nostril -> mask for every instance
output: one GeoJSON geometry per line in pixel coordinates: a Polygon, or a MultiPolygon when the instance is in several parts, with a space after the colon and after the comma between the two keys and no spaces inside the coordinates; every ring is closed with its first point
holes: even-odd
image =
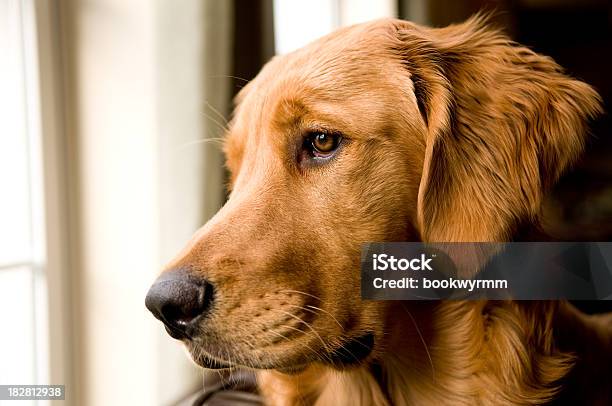
{"type": "Polygon", "coordinates": [[[206,314],[210,309],[214,296],[214,290],[212,285],[202,280],[195,279],[184,272],[171,271],[163,275],[152,285],[145,300],[145,304],[155,317],[164,322],[169,333],[176,338],[183,338],[190,335],[196,326],[195,320],[206,314]]]}
{"type": "Polygon", "coordinates": [[[196,317],[200,314],[196,308],[190,310],[184,311],[180,307],[171,305],[167,305],[161,308],[162,321],[168,322],[172,324],[181,325],[185,325],[192,321],[196,317]]]}
{"type": "Polygon", "coordinates": [[[183,288],[180,293],[176,297],[163,305],[160,310],[162,318],[167,321],[181,325],[186,325],[201,315],[206,314],[212,304],[213,290],[211,283],[203,282],[197,285],[192,285],[187,288],[183,288]]]}

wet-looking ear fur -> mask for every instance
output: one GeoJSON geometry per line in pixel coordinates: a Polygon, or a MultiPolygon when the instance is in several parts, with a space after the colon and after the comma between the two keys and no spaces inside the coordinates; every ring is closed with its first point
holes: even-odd
{"type": "Polygon", "coordinates": [[[426,28],[395,19],[397,43],[395,50],[411,74],[418,105],[427,128],[425,159],[418,197],[418,226],[423,242],[451,242],[507,241],[518,223],[537,219],[544,193],[583,150],[587,133],[587,121],[601,112],[601,98],[589,85],[569,77],[551,58],[543,56],[513,42],[499,31],[488,28],[486,17],[476,16],[464,23],[437,29],[426,28]]]}

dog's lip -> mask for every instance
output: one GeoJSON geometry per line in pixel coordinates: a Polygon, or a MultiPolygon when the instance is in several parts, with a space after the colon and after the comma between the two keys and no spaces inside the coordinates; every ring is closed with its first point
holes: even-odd
{"type": "MultiPolygon", "coordinates": [[[[351,338],[346,338],[346,340],[342,345],[326,354],[319,362],[327,363],[338,368],[344,368],[360,364],[363,361],[371,354],[374,349],[375,343],[375,336],[373,332],[368,332],[351,338]]],[[[295,375],[307,368],[310,362],[284,366],[270,366],[265,369],[275,369],[283,373],[295,375]]]]}
{"type": "Polygon", "coordinates": [[[178,340],[182,340],[188,338],[188,336],[183,332],[182,332],[174,327],[166,324],[164,324],[164,327],[167,333],[173,338],[178,340]]]}
{"type": "Polygon", "coordinates": [[[227,361],[217,359],[209,355],[203,355],[196,358],[191,350],[192,358],[194,362],[203,368],[215,370],[225,369],[229,369],[237,366],[227,361]]]}
{"type": "MultiPolygon", "coordinates": [[[[342,368],[348,367],[362,363],[373,351],[375,344],[375,336],[373,332],[367,332],[361,335],[346,338],[344,343],[340,346],[330,351],[319,361],[325,363],[330,364],[335,367],[342,368]]],[[[207,354],[196,358],[193,351],[191,351],[194,362],[204,368],[216,370],[223,369],[229,369],[237,367],[243,367],[261,369],[274,369],[289,374],[297,374],[303,371],[308,365],[312,361],[304,363],[298,363],[291,365],[272,365],[248,366],[227,361],[216,358],[207,354]]]]}
{"type": "Polygon", "coordinates": [[[232,362],[220,359],[203,350],[200,345],[192,340],[185,339],[182,340],[191,356],[192,360],[198,365],[203,368],[215,370],[226,369],[230,369],[235,367],[239,365],[232,362]]]}
{"type": "Polygon", "coordinates": [[[228,369],[233,367],[233,365],[225,362],[210,358],[204,358],[200,360],[199,359],[197,363],[204,368],[209,369],[217,370],[222,369],[228,369]]]}

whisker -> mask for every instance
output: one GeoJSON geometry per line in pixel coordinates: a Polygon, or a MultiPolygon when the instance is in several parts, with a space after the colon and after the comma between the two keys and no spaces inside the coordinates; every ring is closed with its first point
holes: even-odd
{"type": "MultiPolygon", "coordinates": [[[[263,339],[266,341],[266,346],[270,346],[274,344],[273,343],[271,339],[267,339],[264,335],[263,339]]],[[[275,361],[278,361],[278,356],[274,354],[273,353],[275,361]]],[[[259,361],[261,362],[261,356],[258,356],[259,361]]],[[[254,340],[254,337],[253,338],[254,340]]]]}
{"type": "Polygon", "coordinates": [[[323,313],[333,319],[334,322],[339,326],[341,330],[344,330],[344,328],[336,318],[330,313],[318,307],[310,305],[303,306],[295,305],[288,305],[308,312],[312,314],[319,315],[323,313]]]}
{"type": "Polygon", "coordinates": [[[201,139],[194,140],[192,141],[188,141],[182,144],[176,148],[176,151],[179,151],[187,147],[195,145],[210,143],[218,143],[217,147],[221,147],[222,144],[224,140],[223,138],[203,138],[201,139]]]}
{"type": "MultiPolygon", "coordinates": [[[[319,357],[324,357],[330,360],[328,356],[328,354],[316,351],[305,343],[301,343],[301,344],[312,352],[315,356],[314,360],[315,360],[319,359],[319,357]]],[[[287,328],[300,332],[300,333],[304,333],[304,331],[294,327],[288,325],[283,327],[287,328]]]]}
{"type": "Polygon", "coordinates": [[[406,312],[409,316],[416,330],[423,345],[429,360],[432,370],[432,378],[434,382],[436,379],[435,374],[435,370],[433,361],[427,345],[422,334],[420,329],[417,324],[415,319],[410,311],[406,308],[404,304],[402,304],[402,307],[406,312]]]}
{"type": "Polygon", "coordinates": [[[311,325],[311,324],[307,322],[298,316],[285,311],[280,309],[274,309],[277,311],[287,315],[288,316],[298,321],[306,326],[312,333],[316,335],[324,346],[326,346],[325,342],[324,342],[320,336],[316,331],[311,325]]]}
{"type": "MultiPolygon", "coordinates": [[[[307,322],[297,316],[282,310],[274,309],[275,310],[282,313],[287,315],[305,325],[311,332],[321,343],[325,352],[317,353],[315,350],[315,354],[323,357],[331,362],[332,361],[329,355],[330,350],[325,342],[317,331],[307,322]]],[[[308,333],[304,331],[287,325],[283,327],[294,329],[303,333],[308,333]]]]}
{"type": "MultiPolygon", "coordinates": [[[[340,322],[339,322],[335,316],[334,316],[329,312],[319,307],[313,305],[307,304],[306,307],[317,310],[326,314],[332,318],[339,326],[340,328],[344,330],[344,328],[340,322]]],[[[318,302],[322,302],[321,298],[315,295],[301,291],[295,290],[285,289],[280,292],[293,293],[304,295],[312,298],[318,301],[318,302]]]]}
{"type": "Polygon", "coordinates": [[[344,328],[338,320],[329,312],[323,309],[316,306],[310,305],[306,305],[306,307],[312,308],[324,313],[330,316],[339,326],[343,331],[344,329],[344,328]]]}
{"type": "MultiPolygon", "coordinates": [[[[276,332],[272,330],[268,330],[268,332],[273,334],[284,339],[285,340],[289,342],[291,342],[291,339],[286,336],[276,332]]],[[[269,341],[270,345],[271,345],[274,343],[271,341],[269,341]]],[[[288,326],[282,326],[285,327],[290,327],[288,326]]]]}
{"type": "Polygon", "coordinates": [[[205,117],[218,126],[218,129],[222,130],[222,132],[226,132],[229,131],[227,124],[222,124],[224,123],[217,121],[219,120],[215,118],[206,112],[204,111],[203,113],[205,117]]]}
{"type": "MultiPolygon", "coordinates": [[[[346,348],[341,344],[348,342],[352,340],[349,338],[345,338],[340,342],[341,346],[340,344],[341,351],[345,352],[346,353],[356,361],[359,362],[360,360],[354,353],[346,348]]],[[[354,341],[365,348],[368,349],[371,347],[367,346],[358,340],[356,338],[354,341]]]]}
{"type": "Polygon", "coordinates": [[[228,78],[240,80],[245,82],[246,83],[250,82],[248,81],[250,80],[241,77],[229,75],[214,75],[210,76],[207,77],[211,78],[228,78]]]}
{"type": "Polygon", "coordinates": [[[212,104],[205,100],[204,103],[205,101],[206,106],[214,112],[221,120],[225,125],[224,126],[226,129],[229,124],[226,117],[215,108],[212,104]]]}
{"type": "Polygon", "coordinates": [[[318,316],[320,314],[314,310],[306,308],[307,307],[297,305],[289,304],[288,306],[292,307],[309,312],[310,313],[318,316]]]}
{"type": "Polygon", "coordinates": [[[326,344],[322,338],[316,330],[308,323],[299,317],[288,312],[278,309],[276,309],[276,310],[285,314],[297,320],[309,328],[309,329],[321,342],[323,346],[326,351],[330,351],[329,350],[326,344]]]}
{"type": "Polygon", "coordinates": [[[320,302],[323,300],[319,297],[312,294],[301,291],[286,289],[283,290],[281,290],[281,292],[292,293],[302,294],[303,295],[308,296],[315,299],[320,302]]]}

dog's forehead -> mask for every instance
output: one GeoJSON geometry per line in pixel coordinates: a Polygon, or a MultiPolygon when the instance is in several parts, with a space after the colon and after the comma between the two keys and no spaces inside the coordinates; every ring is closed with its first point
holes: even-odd
{"type": "Polygon", "coordinates": [[[341,105],[348,109],[359,100],[369,100],[370,106],[375,105],[378,95],[385,93],[386,88],[396,86],[392,83],[400,65],[388,50],[384,41],[385,37],[376,30],[367,30],[356,26],[334,33],[292,53],[276,57],[267,64],[253,81],[246,86],[237,98],[238,106],[235,113],[235,122],[247,127],[251,126],[253,122],[276,122],[295,119],[309,110],[323,111],[334,105],[341,105]]]}
{"type": "MultiPolygon", "coordinates": [[[[287,54],[276,56],[266,64],[244,93],[273,93],[277,91],[285,92],[291,90],[291,85],[301,85],[323,90],[328,94],[341,90],[348,85],[356,85],[370,80],[373,75],[380,73],[385,64],[390,62],[393,51],[390,46],[393,42],[390,33],[391,20],[381,20],[343,28],[327,35],[301,48],[287,54]],[[247,91],[257,89],[257,92],[247,91]]],[[[242,94],[239,99],[247,99],[242,94]]]]}
{"type": "Polygon", "coordinates": [[[340,91],[350,85],[355,86],[371,80],[373,76],[379,74],[384,66],[390,62],[389,57],[390,53],[387,44],[387,36],[383,35],[380,29],[367,29],[370,25],[364,27],[356,26],[337,31],[291,53],[274,58],[264,68],[256,80],[259,86],[263,85],[272,91],[285,90],[277,85],[281,83],[299,85],[316,89],[321,89],[323,93],[331,94],[335,91],[340,91]]]}

